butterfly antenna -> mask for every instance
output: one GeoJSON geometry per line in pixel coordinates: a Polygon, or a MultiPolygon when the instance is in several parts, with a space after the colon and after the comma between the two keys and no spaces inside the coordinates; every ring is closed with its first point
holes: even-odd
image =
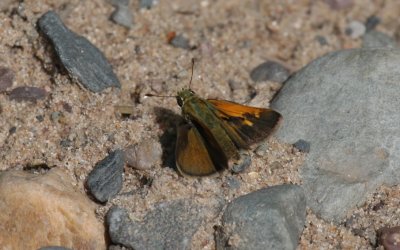
{"type": "Polygon", "coordinates": [[[191,89],[191,85],[193,77],[194,69],[195,60],[196,59],[192,58],[192,63],[191,72],[191,76],[189,84],[189,89],[191,89]]]}
{"type": "Polygon", "coordinates": [[[174,97],[172,98],[176,98],[176,96],[168,95],[162,95],[150,94],[146,94],[143,96],[148,97],[160,97],[165,98],[165,97],[169,98],[174,97]]]}

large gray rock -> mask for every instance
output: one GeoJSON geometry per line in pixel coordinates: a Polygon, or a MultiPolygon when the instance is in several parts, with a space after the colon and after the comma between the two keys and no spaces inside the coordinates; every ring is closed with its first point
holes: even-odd
{"type": "Polygon", "coordinates": [[[292,185],[282,185],[262,189],[257,191],[240,197],[231,202],[227,207],[223,215],[221,227],[217,227],[216,236],[216,249],[239,249],[243,250],[247,249],[251,250],[286,249],[296,249],[300,235],[304,227],[306,212],[306,201],[303,190],[300,186],[292,185]]]}
{"type": "Polygon", "coordinates": [[[278,138],[289,143],[293,143],[300,139],[310,142],[311,147],[301,171],[304,187],[309,205],[314,211],[325,219],[338,221],[343,218],[350,209],[362,203],[367,195],[383,184],[391,185],[400,183],[400,109],[400,50],[394,49],[355,49],[330,53],[320,58],[311,63],[288,80],[271,106],[281,112],[284,118],[283,125],[277,133],[278,138]]]}

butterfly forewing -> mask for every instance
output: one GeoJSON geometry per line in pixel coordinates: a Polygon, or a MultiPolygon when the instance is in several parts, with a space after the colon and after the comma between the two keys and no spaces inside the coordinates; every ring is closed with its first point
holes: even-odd
{"type": "Polygon", "coordinates": [[[266,138],[275,130],[281,119],[281,115],[277,112],[271,109],[268,109],[251,107],[228,101],[209,99],[209,103],[213,106],[213,110],[216,114],[220,118],[224,128],[235,143],[240,148],[247,148],[252,144],[260,141],[266,138]]]}

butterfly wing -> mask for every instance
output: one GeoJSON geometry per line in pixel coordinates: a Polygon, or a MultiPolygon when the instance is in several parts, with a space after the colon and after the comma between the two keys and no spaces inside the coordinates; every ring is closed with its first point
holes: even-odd
{"type": "Polygon", "coordinates": [[[207,137],[208,142],[204,138],[203,131],[199,128],[193,125],[186,124],[180,126],[178,129],[178,134],[175,154],[177,167],[181,174],[185,175],[200,176],[210,175],[218,171],[219,169],[227,167],[227,160],[224,154],[215,142],[213,142],[214,138],[207,137]]]}
{"type": "Polygon", "coordinates": [[[273,133],[277,126],[281,122],[282,116],[278,112],[271,109],[257,108],[243,105],[229,101],[209,99],[208,100],[212,107],[215,114],[221,119],[224,128],[235,143],[240,148],[247,148],[252,144],[260,141],[266,138],[273,133]]]}

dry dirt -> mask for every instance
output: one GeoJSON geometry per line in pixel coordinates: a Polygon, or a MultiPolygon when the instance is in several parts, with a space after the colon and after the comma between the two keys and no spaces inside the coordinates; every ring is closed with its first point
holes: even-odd
{"type": "MultiPolygon", "coordinates": [[[[314,59],[328,52],[348,48],[361,47],[361,38],[353,39],[345,34],[346,26],[352,20],[364,21],[373,14],[382,20],[377,29],[393,37],[399,36],[400,1],[394,0],[356,0],[352,7],[334,11],[323,1],[238,0],[224,1],[191,1],[185,0],[161,1],[150,10],[140,10],[137,1],[130,3],[136,24],[129,30],[108,20],[115,7],[103,0],[84,1],[74,0],[24,0],[18,10],[17,3],[12,4],[15,10],[0,12],[0,65],[10,68],[16,73],[13,87],[32,86],[46,89],[49,93],[46,99],[35,103],[11,101],[5,93],[0,94],[0,170],[21,169],[26,166],[44,164],[48,166],[65,168],[76,180],[76,185],[84,192],[84,180],[97,161],[104,158],[110,150],[126,147],[150,138],[163,139],[165,144],[174,145],[174,120],[180,111],[174,98],[144,98],[145,94],[173,95],[189,83],[191,58],[197,58],[192,89],[202,97],[216,97],[243,103],[249,102],[251,93],[255,91],[265,96],[249,103],[264,107],[281,85],[270,82],[254,84],[248,74],[254,67],[268,59],[280,61],[293,71],[297,71],[314,59]],[[47,10],[55,10],[71,30],[86,37],[107,56],[122,84],[121,90],[108,90],[100,94],[91,93],[81,88],[58,70],[45,49],[44,41],[37,32],[36,21],[47,10]],[[167,43],[167,34],[172,31],[185,36],[196,49],[188,50],[173,47],[167,43]],[[131,118],[122,117],[116,109],[116,105],[129,105],[135,109],[131,118]],[[327,45],[319,44],[317,36],[326,38],[327,45]],[[53,112],[60,112],[60,119],[51,119],[53,112]],[[72,144],[66,147],[59,143],[68,139],[72,144]],[[39,121],[38,116],[44,116],[43,121],[39,121]]],[[[217,176],[205,178],[183,178],[168,166],[168,162],[141,171],[126,167],[124,177],[124,185],[120,195],[105,206],[98,205],[97,213],[100,221],[111,205],[116,204],[128,209],[133,219],[140,219],[155,203],[188,197],[208,206],[221,200],[227,201],[260,188],[285,183],[301,183],[298,173],[305,155],[272,137],[268,142],[268,149],[264,156],[252,156],[252,164],[246,172],[235,176],[241,183],[240,188],[234,190],[225,184],[232,174],[226,171],[217,176]]],[[[323,221],[308,210],[306,225],[300,241],[299,249],[366,249],[375,247],[375,231],[381,227],[399,225],[399,189],[383,187],[370,197],[365,206],[349,213],[350,223],[335,225],[323,221]],[[384,204],[376,209],[376,204],[384,204]]],[[[213,227],[217,220],[210,214],[207,221],[196,234],[192,245],[193,249],[214,249],[213,227]]]]}

